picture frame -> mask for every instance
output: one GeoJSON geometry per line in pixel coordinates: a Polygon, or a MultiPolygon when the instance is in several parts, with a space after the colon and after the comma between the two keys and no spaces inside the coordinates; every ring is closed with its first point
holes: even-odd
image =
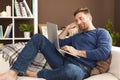
{"type": "Polygon", "coordinates": [[[47,24],[39,24],[39,30],[40,34],[41,34],[48,38],[47,28],[47,24]]]}

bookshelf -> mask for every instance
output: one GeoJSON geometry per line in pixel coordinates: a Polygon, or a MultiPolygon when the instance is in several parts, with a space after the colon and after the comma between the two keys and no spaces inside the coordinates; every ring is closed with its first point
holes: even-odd
{"type": "MultiPolygon", "coordinates": [[[[19,25],[24,23],[33,26],[34,30],[32,34],[31,32],[31,37],[35,34],[38,33],[38,0],[5,0],[7,1],[1,0],[0,1],[0,25],[2,26],[3,32],[3,37],[5,33],[8,25],[11,24],[12,24],[11,32],[8,31],[9,35],[10,36],[0,38],[0,44],[11,44],[11,43],[13,44],[17,42],[21,42],[28,41],[30,38],[24,38],[24,32],[21,32],[19,29],[19,25]],[[18,8],[16,10],[16,1],[17,1],[18,5],[19,9],[20,8],[20,4],[22,3],[25,11],[26,11],[26,15],[22,15],[18,15],[18,12],[16,11],[19,11],[19,10],[17,10],[18,8]],[[26,9],[25,3],[25,1],[28,7],[26,9]],[[29,12],[28,10],[29,7],[29,12]]],[[[20,14],[24,13],[20,10],[20,13],[20,14]]]]}

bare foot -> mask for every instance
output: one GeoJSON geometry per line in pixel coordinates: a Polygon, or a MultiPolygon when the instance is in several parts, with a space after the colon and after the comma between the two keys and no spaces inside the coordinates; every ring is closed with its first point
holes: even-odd
{"type": "Polygon", "coordinates": [[[37,73],[29,71],[26,71],[26,76],[33,77],[37,78],[37,73]]]}
{"type": "Polygon", "coordinates": [[[0,80],[17,80],[17,75],[18,73],[12,70],[10,70],[4,73],[0,74],[0,80]]]}

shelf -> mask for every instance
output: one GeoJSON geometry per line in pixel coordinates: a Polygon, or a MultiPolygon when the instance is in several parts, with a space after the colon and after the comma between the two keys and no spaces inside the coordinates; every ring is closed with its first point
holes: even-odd
{"type": "Polygon", "coordinates": [[[0,15],[0,18],[8,19],[9,18],[13,18],[11,17],[1,17],[0,15]]]}
{"type": "Polygon", "coordinates": [[[0,38],[0,40],[13,40],[13,38],[0,38]]]}
{"type": "Polygon", "coordinates": [[[29,40],[31,38],[13,38],[16,40],[29,40]]]}
{"type": "Polygon", "coordinates": [[[2,26],[3,32],[3,36],[4,34],[7,30],[8,25],[11,24],[12,24],[11,33],[10,31],[10,35],[9,37],[11,38],[0,38],[0,43],[7,44],[11,44],[9,43],[13,44],[17,42],[25,41],[23,42],[30,40],[30,38],[24,38],[24,36],[23,31],[22,33],[19,29],[20,24],[25,24],[23,23],[31,25],[33,27],[34,31],[31,35],[31,38],[34,34],[38,33],[38,0],[25,0],[27,5],[28,5],[28,8],[27,8],[24,7],[26,7],[25,4],[25,2],[22,3],[24,8],[25,8],[25,9],[27,11],[27,15],[26,17],[20,16],[18,16],[16,11],[18,10],[15,8],[16,3],[15,1],[19,2],[18,3],[19,6],[21,1],[22,2],[24,0],[5,0],[7,1],[2,0],[1,2],[0,11],[1,12],[5,10],[6,10],[6,6],[8,6],[8,4],[11,8],[11,16],[4,16],[6,17],[0,16],[0,25],[2,26]],[[32,14],[30,14],[29,11],[31,11],[31,13],[34,13],[32,14]],[[29,10],[27,9],[29,8],[29,10]]]}
{"type": "Polygon", "coordinates": [[[34,17],[14,17],[14,19],[34,19],[34,17]]]}

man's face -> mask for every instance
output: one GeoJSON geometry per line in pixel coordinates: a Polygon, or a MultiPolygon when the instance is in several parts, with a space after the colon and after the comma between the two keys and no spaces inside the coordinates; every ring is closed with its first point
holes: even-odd
{"type": "Polygon", "coordinates": [[[89,27],[89,25],[91,21],[91,16],[87,14],[87,15],[82,12],[78,12],[80,13],[76,14],[75,19],[75,21],[78,27],[78,31],[80,32],[81,31],[87,31],[89,27]]]}

